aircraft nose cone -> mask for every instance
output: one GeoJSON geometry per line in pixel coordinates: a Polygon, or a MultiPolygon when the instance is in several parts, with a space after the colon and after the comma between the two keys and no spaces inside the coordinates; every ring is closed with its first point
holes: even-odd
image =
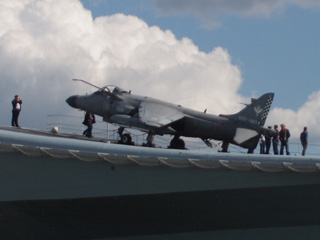
{"type": "Polygon", "coordinates": [[[79,95],[72,95],[74,96],[70,96],[70,97],[66,99],[66,101],[71,107],[76,108],[76,100],[78,96],[79,95]]]}

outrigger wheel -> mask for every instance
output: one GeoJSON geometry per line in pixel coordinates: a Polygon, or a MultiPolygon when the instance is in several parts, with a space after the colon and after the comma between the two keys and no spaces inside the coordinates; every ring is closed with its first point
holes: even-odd
{"type": "Polygon", "coordinates": [[[176,149],[185,149],[185,143],[181,138],[180,140],[179,136],[176,136],[171,140],[169,148],[176,149]]]}

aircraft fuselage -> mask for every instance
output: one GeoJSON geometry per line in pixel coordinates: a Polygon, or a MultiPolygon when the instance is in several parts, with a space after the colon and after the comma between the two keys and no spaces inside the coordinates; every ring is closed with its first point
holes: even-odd
{"type": "Polygon", "coordinates": [[[156,134],[170,134],[188,137],[200,137],[204,139],[213,138],[219,140],[223,140],[225,137],[232,138],[234,134],[235,130],[234,124],[228,119],[223,117],[194,110],[170,103],[156,99],[132,94],[122,94],[121,99],[115,99],[100,92],[96,92],[92,94],[80,96],[73,96],[70,98],[77,98],[73,107],[78,108],[82,110],[91,112],[102,117],[105,122],[115,123],[124,127],[132,127],[149,132],[152,131],[156,134]],[[162,105],[176,110],[190,117],[184,118],[172,124],[173,126],[169,128],[165,127],[156,127],[148,126],[139,119],[139,108],[142,102],[154,103],[158,105],[162,105]]]}
{"type": "Polygon", "coordinates": [[[130,127],[158,135],[169,134],[176,136],[195,137],[205,140],[222,140],[227,145],[231,143],[250,149],[254,149],[257,145],[260,134],[275,135],[274,131],[264,128],[263,125],[273,99],[273,93],[265,94],[259,99],[253,99],[251,104],[237,114],[229,115],[213,115],[183,107],[179,105],[174,104],[148,97],[131,94],[123,91],[114,92],[101,90],[88,95],[75,95],[68,98],[67,101],[70,106],[101,116],[104,121],[117,124],[123,127],[130,127]]]}

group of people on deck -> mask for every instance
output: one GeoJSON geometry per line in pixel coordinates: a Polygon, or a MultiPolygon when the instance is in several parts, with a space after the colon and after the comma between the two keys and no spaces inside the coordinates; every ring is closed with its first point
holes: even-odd
{"type": "MultiPolygon", "coordinates": [[[[273,137],[272,137],[261,135],[260,140],[260,153],[263,154],[270,154],[271,142],[273,149],[274,155],[278,155],[279,153],[279,144],[280,146],[280,155],[284,155],[284,150],[286,151],[286,155],[290,155],[289,146],[290,131],[286,127],[283,123],[279,126],[281,127],[280,132],[278,129],[278,125],[274,125],[274,130],[276,131],[277,135],[273,137]]],[[[306,155],[306,151],[308,144],[308,134],[307,127],[304,127],[304,128],[300,135],[300,140],[303,148],[302,152],[302,156],[306,155]]],[[[270,129],[273,127],[269,126],[268,128],[270,129]]]]}

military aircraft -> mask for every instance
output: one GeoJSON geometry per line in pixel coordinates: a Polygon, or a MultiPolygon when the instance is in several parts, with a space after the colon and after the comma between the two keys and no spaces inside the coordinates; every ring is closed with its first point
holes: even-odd
{"type": "Polygon", "coordinates": [[[93,113],[102,117],[104,121],[119,125],[120,142],[124,144],[131,144],[131,136],[123,133],[124,128],[128,127],[144,131],[148,133],[146,146],[153,146],[153,138],[155,134],[160,135],[168,134],[174,136],[170,143],[169,148],[180,149],[185,149],[185,142],[179,137],[183,136],[186,137],[201,138],[209,147],[213,147],[209,140],[217,140],[222,141],[222,152],[227,152],[230,143],[248,149],[248,152],[253,152],[257,145],[261,134],[272,137],[276,135],[276,131],[263,127],[265,122],[274,97],[274,93],[267,93],[257,99],[251,99],[251,103],[246,105],[246,107],[237,113],[230,115],[221,114],[217,116],[203,112],[197,111],[156,99],[144,96],[135,95],[116,86],[112,85],[108,85],[102,88],[80,79],[72,79],[75,81],[81,81],[98,89],[98,91],[88,95],[73,95],[65,100],[72,107],[93,113]]]}

